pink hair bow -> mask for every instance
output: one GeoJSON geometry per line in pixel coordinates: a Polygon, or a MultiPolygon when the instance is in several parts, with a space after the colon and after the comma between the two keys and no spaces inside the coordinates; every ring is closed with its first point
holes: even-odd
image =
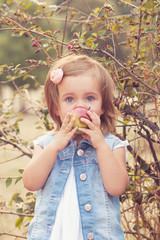
{"type": "Polygon", "coordinates": [[[50,75],[50,79],[53,83],[58,84],[60,83],[63,77],[63,72],[61,68],[57,68],[59,69],[53,70],[51,71],[50,75]]]}

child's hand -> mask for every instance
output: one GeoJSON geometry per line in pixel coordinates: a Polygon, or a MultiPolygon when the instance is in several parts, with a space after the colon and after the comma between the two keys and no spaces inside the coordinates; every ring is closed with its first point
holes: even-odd
{"type": "Polygon", "coordinates": [[[53,142],[54,142],[54,146],[56,143],[57,149],[58,152],[64,149],[72,138],[75,136],[75,132],[76,132],[78,128],[76,125],[76,127],[72,129],[73,125],[75,121],[75,118],[74,118],[70,121],[69,122],[70,117],[70,113],[67,113],[62,124],[61,128],[55,138],[53,142]]]}
{"type": "Polygon", "coordinates": [[[101,122],[100,118],[95,112],[91,112],[90,110],[87,112],[90,117],[92,121],[92,122],[87,119],[83,118],[80,120],[88,126],[88,130],[87,128],[80,128],[78,129],[84,133],[82,136],[87,139],[91,141],[93,145],[93,147],[97,149],[103,142],[104,144],[104,138],[101,129],[100,130],[101,122]]]}

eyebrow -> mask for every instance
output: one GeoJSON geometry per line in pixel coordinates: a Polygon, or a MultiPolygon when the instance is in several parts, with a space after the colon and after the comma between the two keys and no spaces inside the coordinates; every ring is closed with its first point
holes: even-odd
{"type": "Polygon", "coordinates": [[[67,92],[69,93],[62,94],[62,97],[71,96],[69,95],[74,95],[74,93],[72,92],[67,92]]]}
{"type": "MultiPolygon", "coordinates": [[[[76,94],[73,92],[69,92],[64,94],[63,93],[62,97],[73,96],[76,94]]],[[[95,96],[99,94],[96,92],[87,92],[83,95],[95,95],[95,96]]]]}

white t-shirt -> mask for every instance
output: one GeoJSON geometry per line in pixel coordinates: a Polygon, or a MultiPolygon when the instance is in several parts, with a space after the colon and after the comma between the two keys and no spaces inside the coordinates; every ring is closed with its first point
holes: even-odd
{"type": "MultiPolygon", "coordinates": [[[[50,239],[51,240],[83,240],[83,239],[80,214],[79,209],[77,196],[75,179],[74,170],[73,165],[69,176],[63,193],[58,207],[54,226],[52,232],[50,239]]],[[[123,141],[114,148],[115,149],[122,147],[126,147],[128,145],[128,141],[123,141]]],[[[126,159],[128,159],[127,152],[126,150],[126,159]]]]}

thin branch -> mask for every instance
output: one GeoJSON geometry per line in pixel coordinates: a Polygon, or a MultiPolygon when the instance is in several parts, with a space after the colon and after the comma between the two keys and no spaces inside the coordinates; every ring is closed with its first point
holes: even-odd
{"type": "MultiPolygon", "coordinates": [[[[3,16],[1,17],[12,23],[19,28],[15,30],[19,30],[19,29],[23,31],[27,32],[30,37],[35,40],[35,39],[31,33],[36,33],[37,35],[37,32],[26,28],[22,26],[22,25],[18,23],[10,17],[7,17],[3,16]]],[[[39,46],[49,59],[53,60],[53,59],[43,47],[38,41],[37,43],[39,46]]],[[[44,34],[45,33],[38,33],[43,36],[43,38],[45,37],[44,34]]],[[[49,38],[52,39],[52,37],[49,38]]]]}
{"type": "MultiPolygon", "coordinates": [[[[38,65],[37,65],[34,67],[31,66],[31,69],[24,73],[19,76],[15,77],[13,77],[15,78],[10,80],[4,81],[0,81],[0,84],[5,84],[11,82],[13,82],[18,79],[26,75],[27,75],[34,70],[40,66],[38,65]]],[[[2,71],[4,72],[14,71],[16,69],[9,69],[7,70],[2,71]]],[[[11,74],[10,76],[12,77],[11,74]]]]}
{"type": "MultiPolygon", "coordinates": [[[[108,52],[104,50],[100,49],[96,49],[96,51],[100,52],[106,55],[116,62],[119,66],[123,69],[133,78],[138,82],[142,84],[144,86],[151,90],[153,92],[159,95],[160,95],[160,93],[155,90],[148,85],[148,84],[144,82],[136,75],[129,70],[113,56],[108,52]]],[[[44,34],[42,33],[40,33],[36,31],[24,28],[23,26],[17,23],[12,19],[11,18],[3,17],[6,19],[12,22],[16,25],[21,29],[25,31],[33,38],[33,35],[32,37],[31,33],[35,33],[40,35],[44,37],[44,34]]],[[[63,50],[63,45],[68,45],[64,43],[63,43],[65,35],[66,27],[66,22],[68,21],[66,21],[65,20],[65,24],[63,32],[63,37],[62,41],[57,41],[55,42],[60,43],[62,44],[61,49],[61,54],[63,50]]],[[[86,50],[94,52],[93,51],[93,50],[89,48],[85,48],[82,50],[86,50]]],[[[46,54],[49,58],[51,58],[48,54],[44,49],[42,49],[46,54]]],[[[50,39],[52,39],[52,37],[46,36],[50,39]]],[[[66,13],[66,20],[67,20],[67,12],[66,13]]],[[[11,28],[10,30],[12,30],[11,28]]]]}
{"type": "Polygon", "coordinates": [[[26,152],[20,147],[16,144],[8,140],[6,140],[2,138],[0,138],[1,141],[6,143],[7,144],[8,144],[14,147],[15,148],[16,148],[24,154],[22,155],[25,155],[30,158],[32,157],[32,154],[26,152]]]}
{"type": "MultiPolygon", "coordinates": [[[[67,0],[67,7],[66,12],[64,25],[63,32],[62,42],[64,42],[66,30],[67,22],[68,24],[67,18],[68,20],[67,16],[68,18],[69,3],[71,1],[67,0]]],[[[61,46],[61,55],[63,52],[63,43],[61,46]]]]}
{"type": "Polygon", "coordinates": [[[34,217],[34,215],[32,214],[28,214],[20,213],[9,211],[0,211],[0,214],[13,215],[19,216],[30,217],[34,217]]]}
{"type": "MultiPolygon", "coordinates": [[[[136,75],[133,73],[128,69],[117,59],[111,54],[110,53],[106,51],[101,49],[102,48],[98,48],[95,50],[85,47],[81,49],[84,51],[91,51],[93,53],[94,51],[99,53],[103,53],[105,55],[109,57],[123,69],[127,72],[129,76],[135,80],[140,83],[148,89],[152,91],[152,92],[157,94],[160,95],[160,93],[155,90],[146,83],[136,75]]],[[[79,47],[77,47],[77,50],[81,48],[79,47]]]]}
{"type": "Polygon", "coordinates": [[[91,9],[87,0],[83,0],[91,13],[92,13],[92,9],[91,9]]]}
{"type": "Polygon", "coordinates": [[[53,29],[51,25],[47,16],[43,7],[42,6],[42,10],[45,17],[45,19],[47,22],[51,31],[53,32],[53,29]]]}
{"type": "MultiPolygon", "coordinates": [[[[125,234],[136,235],[138,235],[137,232],[132,232],[124,231],[125,234]]],[[[143,234],[140,234],[140,236],[147,240],[150,240],[150,238],[149,238],[143,234]]]]}
{"type": "Polygon", "coordinates": [[[24,156],[24,154],[22,154],[18,156],[13,158],[6,161],[0,162],[0,164],[2,164],[10,162],[18,159],[24,156]]]}
{"type": "Polygon", "coordinates": [[[143,124],[139,123],[141,127],[146,133],[146,135],[142,134],[141,131],[136,132],[141,136],[146,139],[149,144],[151,150],[154,160],[159,172],[160,172],[160,167],[159,163],[155,150],[153,146],[153,144],[150,137],[150,133],[148,129],[145,128],[143,124]]]}
{"type": "MultiPolygon", "coordinates": [[[[130,144],[129,146],[127,146],[128,151],[132,154],[135,159],[136,157],[136,161],[139,163],[140,167],[142,165],[146,165],[146,164],[148,165],[147,169],[144,170],[146,174],[148,174],[149,177],[152,178],[157,185],[159,184],[159,177],[156,175],[155,174],[152,170],[150,165],[146,163],[146,162],[145,160],[141,158],[142,157],[138,155],[131,146],[130,144]]],[[[117,134],[117,135],[120,139],[125,140],[120,136],[122,135],[117,134]]]]}
{"type": "Polygon", "coordinates": [[[138,37],[137,35],[138,40],[137,45],[137,50],[135,58],[135,62],[138,58],[140,45],[140,39],[141,41],[140,35],[141,37],[141,31],[142,19],[143,15],[142,14],[142,9],[140,12],[139,28],[138,31],[138,37]]]}
{"type": "MultiPolygon", "coordinates": [[[[136,75],[129,70],[113,56],[108,52],[104,50],[100,49],[96,49],[96,51],[100,52],[106,55],[116,62],[119,66],[123,69],[133,78],[138,82],[142,84],[144,86],[149,89],[153,92],[159,95],[160,95],[160,93],[155,90],[148,85],[148,84],[144,82],[136,75]]],[[[91,51],[91,49],[86,49],[89,50],[91,51]]]]}
{"type": "Polygon", "coordinates": [[[18,238],[27,239],[27,237],[24,237],[19,235],[7,233],[0,233],[0,236],[9,236],[18,238]]]}

